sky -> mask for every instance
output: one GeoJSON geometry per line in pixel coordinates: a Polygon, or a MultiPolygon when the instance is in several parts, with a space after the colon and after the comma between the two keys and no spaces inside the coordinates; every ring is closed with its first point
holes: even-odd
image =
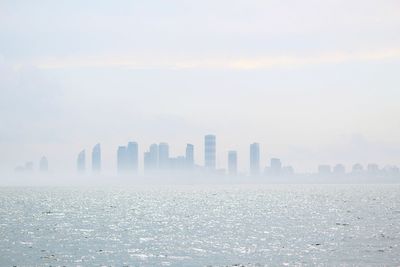
{"type": "Polygon", "coordinates": [[[74,171],[77,153],[83,149],[89,151],[99,141],[102,146],[104,170],[115,171],[117,146],[133,140],[138,142],[141,156],[151,143],[169,142],[171,156],[183,155],[186,143],[195,144],[195,161],[203,165],[203,135],[212,133],[217,135],[217,166],[226,169],[228,150],[238,150],[239,170],[246,171],[249,166],[249,143],[260,142],[262,166],[266,166],[271,157],[280,157],[284,165],[291,165],[299,172],[314,172],[319,164],[343,163],[349,169],[353,163],[400,164],[400,2],[396,0],[305,0],[187,1],[183,0],[113,1],[36,1],[0,0],[0,171],[6,172],[27,161],[37,162],[45,154],[53,171],[74,171]]]}

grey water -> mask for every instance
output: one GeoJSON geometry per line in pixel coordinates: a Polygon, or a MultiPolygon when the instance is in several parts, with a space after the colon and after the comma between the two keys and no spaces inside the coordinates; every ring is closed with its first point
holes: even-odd
{"type": "Polygon", "coordinates": [[[0,266],[237,266],[318,265],[395,266],[400,264],[400,185],[277,185],[263,185],[162,186],[98,187],[0,187],[0,266]]]}

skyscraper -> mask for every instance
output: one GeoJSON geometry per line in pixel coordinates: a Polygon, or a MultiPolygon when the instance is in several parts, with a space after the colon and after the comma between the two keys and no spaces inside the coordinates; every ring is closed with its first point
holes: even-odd
{"type": "Polygon", "coordinates": [[[271,158],[270,162],[271,172],[274,175],[279,175],[281,173],[282,165],[281,160],[277,158],[271,158]]]}
{"type": "Polygon", "coordinates": [[[129,142],[126,148],[126,169],[131,172],[137,172],[138,170],[138,144],[135,142],[129,142]]]}
{"type": "Polygon", "coordinates": [[[48,161],[46,157],[44,155],[40,160],[39,164],[39,168],[41,172],[47,172],[48,170],[48,161]]]}
{"type": "Polygon", "coordinates": [[[253,175],[259,175],[260,167],[260,148],[258,143],[254,143],[250,145],[250,174],[253,175]]]}
{"type": "Polygon", "coordinates": [[[194,146],[191,144],[187,144],[186,148],[185,159],[186,163],[186,167],[189,169],[192,169],[194,166],[194,146]]]}
{"type": "Polygon", "coordinates": [[[83,150],[78,154],[77,161],[77,171],[80,172],[84,172],[86,168],[86,163],[85,150],[83,150]]]}
{"type": "Polygon", "coordinates": [[[169,145],[166,143],[160,143],[158,147],[158,159],[159,169],[161,170],[165,170],[169,168],[169,145]]]}
{"type": "Polygon", "coordinates": [[[144,153],[144,170],[147,171],[153,171],[157,169],[158,167],[158,145],[156,144],[152,144],[147,152],[144,153]]]}
{"type": "Polygon", "coordinates": [[[204,147],[205,167],[207,169],[215,170],[216,166],[216,139],[215,135],[206,135],[204,141],[205,139],[204,147]]]}
{"type": "Polygon", "coordinates": [[[237,173],[237,152],[235,151],[229,151],[228,154],[228,174],[231,175],[236,175],[237,173]]]}
{"type": "Polygon", "coordinates": [[[127,150],[125,146],[119,146],[117,152],[117,168],[119,173],[125,172],[126,170],[127,153],[126,152],[127,150]]]}
{"type": "Polygon", "coordinates": [[[93,147],[92,154],[92,171],[95,172],[100,172],[101,168],[101,148],[99,143],[93,147]]]}

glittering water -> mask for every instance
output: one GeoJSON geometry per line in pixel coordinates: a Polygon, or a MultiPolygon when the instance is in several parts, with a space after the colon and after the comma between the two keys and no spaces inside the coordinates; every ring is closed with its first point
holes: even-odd
{"type": "Polygon", "coordinates": [[[232,266],[239,263],[248,266],[281,265],[400,265],[400,185],[242,185],[238,186],[197,186],[110,188],[0,188],[0,266],[140,266],[232,266]]]}

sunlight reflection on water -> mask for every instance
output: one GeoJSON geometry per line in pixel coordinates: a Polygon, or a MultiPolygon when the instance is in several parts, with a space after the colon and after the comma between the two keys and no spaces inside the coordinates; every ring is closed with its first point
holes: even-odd
{"type": "Polygon", "coordinates": [[[321,264],[338,265],[344,264],[357,265],[396,265],[400,264],[400,185],[242,185],[238,186],[188,186],[112,188],[0,188],[0,266],[62,265],[165,266],[232,266],[236,264],[247,266],[321,264]]]}

